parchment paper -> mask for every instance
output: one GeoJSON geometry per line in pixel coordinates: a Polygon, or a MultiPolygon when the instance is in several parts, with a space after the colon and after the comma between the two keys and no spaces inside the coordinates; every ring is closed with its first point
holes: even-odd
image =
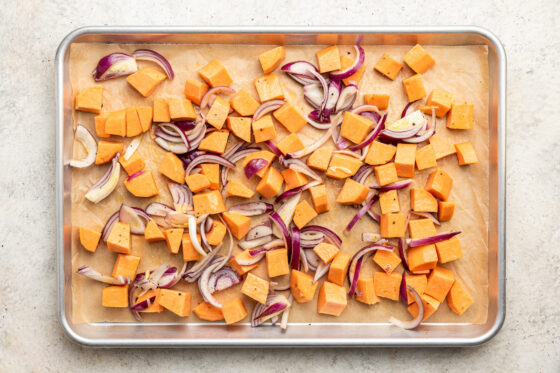
{"type": "MultiPolygon", "coordinates": [[[[444,303],[428,321],[432,323],[484,323],[487,317],[488,297],[488,166],[488,105],[489,99],[487,50],[485,46],[424,46],[437,63],[422,76],[428,94],[434,87],[452,92],[456,102],[474,103],[474,130],[452,131],[445,128],[445,119],[437,119],[437,134],[454,143],[471,141],[480,160],[479,164],[460,167],[454,154],[438,162],[438,166],[449,172],[454,181],[450,199],[456,202],[454,219],[441,225],[437,232],[462,231],[459,237],[464,255],[462,259],[443,265],[461,279],[476,302],[460,317],[444,303]]],[[[133,105],[152,105],[153,97],[182,96],[185,79],[199,79],[197,70],[213,59],[221,60],[233,78],[233,89],[244,88],[258,99],[252,80],[263,74],[256,56],[273,46],[221,45],[141,45],[91,44],[72,44],[70,58],[70,77],[74,95],[81,89],[94,85],[91,73],[100,57],[116,51],[131,52],[138,48],[152,48],[169,59],[176,73],[174,81],[165,80],[149,98],[144,98],[122,78],[100,83],[103,87],[103,112],[118,110],[133,105]]],[[[122,183],[126,176],[122,170],[118,187],[108,198],[95,205],[84,199],[85,192],[106,171],[107,165],[72,170],[72,266],[74,273],[80,265],[88,265],[105,274],[111,273],[116,256],[102,242],[93,255],[80,247],[78,230],[81,225],[101,230],[107,218],[123,203],[143,207],[154,200],[172,204],[165,180],[156,170],[165,152],[146,137],[138,151],[154,174],[160,195],[149,199],[132,197],[122,183]]],[[[360,84],[360,94],[356,105],[361,103],[364,93],[389,93],[390,97],[388,124],[398,119],[407,100],[400,81],[414,74],[406,65],[394,82],[373,71],[373,67],[384,52],[400,62],[411,46],[386,46],[366,46],[365,72],[360,84]]],[[[304,304],[293,303],[289,322],[355,322],[362,323],[387,322],[389,317],[410,318],[403,304],[382,298],[381,302],[371,306],[349,299],[347,309],[338,317],[317,314],[316,309],[317,290],[314,301],[304,304]]],[[[105,308],[101,304],[101,295],[104,284],[73,274],[72,281],[72,315],[74,323],[134,321],[128,309],[105,308]]],[[[166,262],[179,268],[183,265],[182,254],[170,255],[165,243],[148,244],[143,236],[132,236],[132,254],[142,257],[138,271],[145,271],[166,262]]],[[[326,225],[341,235],[344,227],[357,210],[334,203],[343,181],[326,178],[331,211],[314,219],[311,224],[326,225]]],[[[343,249],[351,255],[365,244],[360,240],[362,231],[379,232],[379,225],[366,216],[359,221],[350,236],[344,236],[343,249]]],[[[278,73],[286,98],[306,114],[312,109],[303,100],[301,86],[282,73],[278,73]]],[[[315,54],[322,46],[286,46],[286,61],[305,60],[315,62],[315,54]]],[[[195,315],[183,318],[165,311],[159,314],[143,314],[145,321],[162,321],[201,322],[195,315]]],[[[254,301],[240,293],[241,284],[216,295],[218,299],[241,296],[250,315],[254,301]]],[[[304,144],[310,144],[321,136],[321,132],[308,125],[298,133],[304,144]]],[[[93,114],[75,112],[75,123],[83,124],[94,133],[93,114]]],[[[175,288],[191,291],[193,308],[201,301],[196,286],[181,281],[175,288]]],[[[432,169],[416,171],[414,185],[422,188],[432,169]]],[[[409,211],[409,189],[399,192],[402,213],[409,211]]],[[[362,270],[364,276],[380,270],[369,258],[362,270]]],[[[265,260],[253,272],[266,277],[265,260]]],[[[288,134],[281,124],[276,123],[279,140],[288,134]]],[[[341,53],[353,53],[352,46],[341,46],[341,53]]],[[[237,176],[249,185],[255,186],[238,171],[237,176]]],[[[240,199],[228,198],[227,205],[239,203],[240,199]]],[[[237,141],[232,134],[228,146],[237,141]]],[[[307,192],[303,196],[311,202],[307,192]]],[[[125,139],[125,149],[130,139],[125,139]]],[[[142,67],[148,63],[138,62],[142,67]]],[[[402,272],[400,265],[396,270],[402,272]]]]}

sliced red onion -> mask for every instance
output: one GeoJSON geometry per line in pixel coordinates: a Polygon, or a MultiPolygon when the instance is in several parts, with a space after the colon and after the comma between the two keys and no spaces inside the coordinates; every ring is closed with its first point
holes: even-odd
{"type": "MultiPolygon", "coordinates": [[[[370,209],[368,209],[367,212],[368,215],[375,221],[379,223],[380,221],[380,216],[374,212],[370,209]]],[[[362,205],[363,207],[363,204],[362,205]]]]}
{"type": "Polygon", "coordinates": [[[263,324],[266,321],[275,317],[289,308],[290,304],[288,300],[284,296],[277,294],[272,294],[271,292],[268,296],[264,305],[260,303],[256,304],[253,309],[251,316],[251,326],[256,327],[263,324]]]}
{"type": "Polygon", "coordinates": [[[331,122],[330,117],[326,116],[324,116],[318,111],[320,110],[312,110],[308,115],[308,123],[315,128],[323,130],[325,129],[329,129],[331,126],[331,122]]]}
{"type": "Polygon", "coordinates": [[[352,289],[352,285],[354,285],[354,290],[356,284],[353,283],[355,279],[357,284],[357,276],[355,276],[355,269],[359,260],[372,253],[378,250],[387,251],[393,251],[393,247],[374,243],[363,247],[354,254],[351,261],[348,272],[348,279],[350,283],[352,289]]]}
{"type": "MultiPolygon", "coordinates": [[[[282,318],[281,320],[280,327],[282,330],[286,330],[287,328],[290,310],[290,307],[288,307],[282,314],[282,318]]],[[[293,295],[290,293],[288,297],[288,301],[290,304],[293,300],[293,295]]]]}
{"type": "Polygon", "coordinates": [[[407,239],[407,243],[409,247],[416,247],[424,245],[432,244],[451,239],[453,237],[461,233],[460,231],[456,232],[452,232],[440,234],[437,235],[424,238],[412,239],[407,239]]]}
{"type": "Polygon", "coordinates": [[[185,171],[187,176],[188,176],[193,169],[200,164],[207,163],[214,163],[230,168],[235,169],[236,165],[227,159],[217,155],[208,154],[200,155],[190,162],[185,171]]]}
{"type": "Polygon", "coordinates": [[[364,257],[362,255],[356,262],[356,263],[353,276],[351,281],[350,282],[351,285],[348,294],[349,297],[353,297],[355,293],[358,281],[359,275],[364,257]]]}
{"type": "MultiPolygon", "coordinates": [[[[216,271],[220,269],[228,264],[233,255],[234,240],[230,229],[222,217],[223,216],[218,216],[221,223],[226,227],[226,231],[228,235],[228,242],[229,240],[228,248],[225,255],[224,255],[222,260],[218,266],[213,270],[216,271]]],[[[220,245],[216,247],[218,248],[222,245],[220,243],[220,245]]]]}
{"type": "Polygon", "coordinates": [[[317,267],[312,283],[314,284],[315,283],[322,277],[328,273],[330,269],[331,263],[325,264],[322,260],[317,267]]]}
{"type": "Polygon", "coordinates": [[[226,150],[222,155],[222,157],[227,158],[225,159],[231,160],[230,157],[239,151],[245,148],[245,143],[243,142],[238,142],[238,143],[226,150]]]}
{"type": "Polygon", "coordinates": [[[341,92],[337,103],[335,109],[336,112],[342,112],[350,109],[354,103],[357,97],[358,91],[358,86],[352,81],[349,85],[344,88],[341,92]]]}
{"type": "Polygon", "coordinates": [[[291,248],[291,254],[290,267],[299,271],[300,267],[300,257],[301,253],[300,238],[300,230],[295,226],[291,228],[292,243],[291,248]]]}
{"type": "Polygon", "coordinates": [[[253,307],[250,318],[251,322],[251,327],[256,327],[261,325],[265,322],[260,319],[257,319],[257,316],[261,314],[265,309],[265,305],[257,301],[253,307]]]}
{"type": "Polygon", "coordinates": [[[311,71],[318,72],[317,68],[312,64],[306,61],[295,61],[286,64],[282,66],[281,70],[286,72],[291,77],[299,83],[305,85],[315,82],[317,80],[311,71]]]}
{"type": "Polygon", "coordinates": [[[308,264],[309,269],[313,271],[316,271],[319,265],[322,261],[321,260],[315,253],[312,249],[304,249],[306,250],[302,250],[302,255],[306,257],[306,260],[308,264]]]}
{"type": "Polygon", "coordinates": [[[377,118],[378,119],[371,119],[376,123],[378,123],[381,117],[379,113],[379,109],[374,105],[370,105],[364,104],[350,110],[351,113],[362,115],[368,113],[374,113],[378,115],[372,117],[377,118]]]}
{"type": "Polygon", "coordinates": [[[169,79],[173,81],[174,73],[172,67],[168,60],[160,54],[152,50],[148,49],[139,49],[133,52],[133,56],[138,60],[148,61],[153,62],[159,65],[164,71],[169,79]]]}
{"type": "Polygon", "coordinates": [[[146,310],[147,309],[155,302],[156,296],[154,296],[135,304],[130,307],[130,310],[136,312],[141,312],[146,310]]]}
{"type": "Polygon", "coordinates": [[[323,234],[325,238],[326,238],[333,244],[339,248],[341,248],[342,244],[342,239],[333,231],[325,227],[316,225],[309,225],[301,229],[302,234],[303,233],[319,233],[323,234]]]}
{"type": "Polygon", "coordinates": [[[245,175],[248,179],[250,178],[262,169],[266,167],[269,163],[266,159],[260,158],[254,158],[247,163],[244,169],[245,175]]]}
{"type": "Polygon", "coordinates": [[[344,231],[345,234],[348,234],[356,223],[358,222],[360,218],[364,216],[378,199],[379,198],[377,194],[371,196],[371,197],[368,202],[363,203],[361,208],[351,220],[346,227],[344,231]]]}
{"type": "MultiPolygon", "coordinates": [[[[224,153],[223,157],[227,159],[234,164],[239,160],[244,158],[250,154],[257,152],[262,150],[259,148],[243,148],[244,143],[238,143],[242,145],[239,151],[232,153],[227,156],[225,155],[230,151],[224,153]]],[[[221,179],[222,185],[226,184],[228,180],[227,179],[229,171],[229,168],[224,167],[221,171],[221,179]]]]}
{"type": "Polygon", "coordinates": [[[281,157],[283,156],[283,154],[280,150],[271,140],[268,140],[264,142],[269,148],[276,156],[281,157]]]}
{"type": "Polygon", "coordinates": [[[421,130],[423,126],[415,126],[411,128],[404,131],[398,131],[400,132],[395,131],[385,128],[381,133],[382,137],[387,138],[393,140],[401,140],[413,137],[414,136],[421,130]]]}
{"type": "Polygon", "coordinates": [[[370,133],[363,142],[357,145],[353,146],[352,145],[349,149],[352,151],[356,151],[361,149],[371,144],[379,134],[384,127],[385,119],[386,121],[387,114],[384,114],[381,120],[377,125],[370,133]]]}
{"type": "Polygon", "coordinates": [[[130,230],[132,234],[143,235],[145,230],[146,225],[151,219],[147,213],[143,210],[138,208],[131,207],[125,204],[122,204],[119,210],[119,221],[130,225],[130,230]]]}
{"type": "Polygon", "coordinates": [[[188,210],[192,209],[193,203],[193,196],[191,190],[186,185],[173,182],[168,182],[167,184],[173,200],[174,206],[181,208],[182,212],[186,212],[183,210],[188,210]]]}
{"type": "Polygon", "coordinates": [[[100,59],[95,69],[93,70],[92,74],[95,81],[102,81],[132,74],[138,70],[136,60],[133,56],[123,53],[118,52],[107,55],[100,59]]]}
{"type": "Polygon", "coordinates": [[[315,181],[306,184],[284,192],[276,198],[276,203],[280,202],[287,198],[291,197],[306,190],[310,188],[321,184],[321,182],[319,181],[315,181]]]}
{"type": "Polygon", "coordinates": [[[285,245],[289,252],[291,249],[291,238],[290,233],[287,227],[282,218],[277,212],[273,211],[269,214],[269,217],[274,223],[278,228],[280,230],[284,240],[285,245]]]}
{"type": "Polygon", "coordinates": [[[188,215],[188,227],[190,239],[194,249],[204,257],[208,255],[199,243],[198,240],[196,233],[197,233],[197,224],[196,219],[193,215],[188,215]]]}
{"type": "Polygon", "coordinates": [[[366,111],[359,114],[359,115],[367,118],[373,121],[375,122],[373,123],[378,123],[381,118],[381,116],[378,112],[372,111],[366,111]]]}
{"type": "Polygon", "coordinates": [[[320,84],[316,82],[315,83],[304,85],[303,90],[304,94],[304,98],[312,107],[316,109],[320,109],[324,98],[324,93],[320,84]]]}
{"type": "Polygon", "coordinates": [[[129,159],[135,153],[142,141],[143,136],[138,136],[134,138],[133,138],[131,142],[129,144],[123,156],[123,158],[125,161],[129,159]]]}
{"type": "Polygon", "coordinates": [[[159,202],[152,202],[147,206],[145,211],[148,215],[155,216],[165,217],[167,214],[175,211],[173,208],[169,206],[159,202]]]}
{"type": "Polygon", "coordinates": [[[327,100],[325,105],[324,116],[329,117],[330,113],[334,111],[342,90],[342,85],[341,81],[337,80],[331,80],[329,84],[328,89],[327,100]]]}
{"type": "Polygon", "coordinates": [[[409,271],[408,261],[406,251],[407,253],[407,248],[405,240],[402,237],[398,239],[398,253],[405,270],[409,271]]]}
{"type": "Polygon", "coordinates": [[[345,69],[337,72],[330,72],[330,78],[336,80],[340,80],[345,79],[351,76],[357,72],[362,66],[365,60],[365,52],[360,45],[355,45],[356,53],[356,57],[352,65],[345,69]]]}
{"type": "Polygon", "coordinates": [[[402,278],[400,286],[400,300],[405,304],[403,305],[408,306],[408,299],[406,279],[406,271],[404,271],[402,275],[402,278]]]}
{"type": "MultiPolygon", "coordinates": [[[[308,146],[303,149],[296,152],[286,154],[288,158],[300,158],[306,155],[310,154],[317,149],[327,142],[332,135],[335,127],[336,127],[338,122],[342,115],[340,112],[335,118],[331,125],[327,127],[327,130],[321,138],[314,142],[309,146],[308,146]]],[[[316,128],[318,127],[310,121],[307,122],[311,124],[316,128]]]]}
{"type": "Polygon", "coordinates": [[[377,185],[370,187],[373,189],[378,190],[379,193],[386,192],[392,190],[400,190],[405,188],[409,186],[412,182],[413,181],[409,179],[409,180],[398,181],[388,185],[383,186],[379,186],[377,185]]]}
{"type": "Polygon", "coordinates": [[[213,305],[213,306],[222,309],[222,303],[217,300],[217,299],[213,297],[212,293],[209,288],[209,280],[211,275],[214,271],[220,264],[221,262],[215,261],[203,270],[198,281],[198,285],[200,293],[205,301],[213,305]]]}
{"type": "Polygon", "coordinates": [[[245,241],[240,241],[238,244],[239,247],[243,249],[252,249],[259,246],[266,244],[272,241],[272,237],[273,236],[270,235],[262,237],[253,240],[245,241]]]}
{"type": "Polygon", "coordinates": [[[159,280],[158,283],[158,288],[170,288],[178,283],[181,278],[186,271],[187,263],[185,262],[180,272],[178,272],[176,267],[169,268],[159,280]]]}
{"type": "Polygon", "coordinates": [[[370,174],[373,173],[373,167],[369,165],[362,165],[358,170],[351,178],[353,180],[358,182],[362,184],[364,184],[365,181],[370,174]]]}
{"type": "Polygon", "coordinates": [[[221,249],[221,245],[217,245],[206,257],[204,257],[193,265],[190,269],[185,272],[182,277],[187,282],[191,283],[199,279],[202,273],[210,264],[215,263],[217,254],[221,249]]]}
{"type": "Polygon", "coordinates": [[[89,266],[82,266],[77,269],[76,273],[97,281],[113,285],[126,285],[132,280],[127,277],[125,278],[122,276],[118,276],[118,279],[111,276],[103,275],[93,269],[89,266]]]}
{"type": "Polygon", "coordinates": [[[430,127],[420,136],[405,139],[402,141],[409,143],[420,143],[427,140],[434,134],[436,129],[435,114],[435,110],[436,109],[432,108],[432,121],[430,127]]]}
{"type": "Polygon", "coordinates": [[[418,216],[430,219],[436,225],[441,225],[440,221],[432,214],[428,212],[424,212],[410,211],[410,213],[418,216]]]}
{"type": "Polygon", "coordinates": [[[263,202],[249,202],[245,203],[239,204],[229,207],[228,212],[240,214],[246,216],[255,216],[264,214],[272,211],[273,209],[272,204],[263,202]]]}
{"type": "Polygon", "coordinates": [[[272,230],[271,225],[269,220],[265,220],[262,224],[251,227],[246,235],[244,239],[247,241],[255,240],[263,237],[272,235],[272,230]]]}
{"type": "MultiPolygon", "coordinates": [[[[278,208],[277,212],[280,217],[284,223],[287,228],[290,225],[297,205],[301,197],[301,194],[296,194],[288,199],[278,208]]],[[[281,237],[277,229],[273,231],[276,236],[281,237]]]]}
{"type": "Polygon", "coordinates": [[[157,144],[162,148],[167,151],[171,152],[175,154],[182,154],[187,153],[189,149],[182,143],[176,143],[170,142],[166,140],[161,137],[155,137],[154,142],[157,144]]]}
{"type": "Polygon", "coordinates": [[[380,234],[376,233],[367,232],[363,232],[362,235],[362,241],[367,242],[376,242],[380,240],[381,240],[381,238],[380,234]]]}
{"type": "Polygon", "coordinates": [[[196,122],[192,120],[185,120],[183,121],[175,121],[174,123],[180,130],[184,132],[191,131],[196,128],[196,122]]]}
{"type": "Polygon", "coordinates": [[[183,141],[181,137],[176,135],[170,134],[165,130],[162,128],[156,128],[154,131],[154,135],[159,138],[161,138],[166,141],[175,144],[179,143],[183,144],[183,141]]]}
{"type": "Polygon", "coordinates": [[[253,115],[253,122],[256,121],[265,115],[280,108],[281,107],[286,103],[286,101],[281,99],[276,99],[265,102],[258,107],[253,115]]]}
{"type": "Polygon", "coordinates": [[[117,210],[116,212],[111,215],[105,224],[105,225],[102,231],[102,241],[107,242],[110,233],[115,222],[119,221],[119,211],[117,210]]]}
{"type": "Polygon", "coordinates": [[[269,242],[265,244],[261,247],[256,249],[251,249],[250,248],[249,253],[251,256],[255,256],[263,254],[267,252],[268,251],[270,251],[284,247],[285,244],[283,240],[279,239],[277,239],[269,242]]]}
{"type": "Polygon", "coordinates": [[[94,163],[97,153],[97,144],[93,136],[89,130],[85,127],[79,124],[76,129],[75,134],[75,140],[82,144],[85,149],[87,153],[86,157],[80,160],[76,160],[72,159],[69,163],[70,167],[83,168],[88,167],[94,163]]]}
{"type": "Polygon", "coordinates": [[[408,111],[410,107],[413,103],[414,102],[411,102],[407,104],[404,108],[401,114],[401,119],[405,117],[406,116],[408,111]]]}
{"type": "Polygon", "coordinates": [[[206,92],[206,93],[202,98],[200,102],[200,109],[202,109],[206,108],[209,104],[210,100],[216,95],[220,93],[225,93],[230,95],[236,93],[236,91],[232,88],[225,86],[218,86],[213,88],[212,88],[206,92]]]}
{"type": "Polygon", "coordinates": [[[214,272],[210,275],[208,284],[208,288],[211,294],[215,293],[213,292],[224,290],[233,286],[241,282],[243,278],[237,274],[237,272],[228,266],[224,266],[219,270],[214,272]]]}
{"type": "Polygon", "coordinates": [[[328,84],[326,80],[319,72],[315,71],[311,71],[312,75],[316,77],[320,84],[322,88],[323,92],[323,100],[322,98],[320,109],[319,107],[320,112],[324,112],[325,110],[326,105],[328,97],[328,84]]]}
{"type": "Polygon", "coordinates": [[[85,195],[86,199],[93,203],[97,203],[109,196],[111,194],[118,184],[119,177],[120,171],[120,164],[118,161],[121,153],[117,153],[113,159],[110,166],[106,172],[101,179],[96,182],[88,191],[85,195]]]}
{"type": "Polygon", "coordinates": [[[301,244],[302,248],[306,249],[309,248],[313,248],[323,241],[325,237],[326,236],[322,233],[316,232],[303,232],[300,236],[301,244]]]}
{"type": "Polygon", "coordinates": [[[182,140],[186,148],[189,149],[191,148],[191,145],[186,135],[185,134],[179,127],[172,123],[160,123],[158,126],[159,128],[166,129],[169,131],[174,131],[177,137],[178,136],[182,140]]]}
{"type": "Polygon", "coordinates": [[[425,311],[424,310],[424,306],[420,297],[416,290],[410,286],[407,285],[407,289],[413,294],[416,303],[418,307],[418,314],[416,318],[412,320],[408,321],[402,321],[392,317],[388,321],[393,325],[399,327],[403,329],[413,329],[419,326],[423,320],[425,311]]]}
{"type": "Polygon", "coordinates": [[[299,159],[294,158],[292,159],[281,159],[283,166],[304,174],[318,181],[322,181],[322,178],[308,166],[304,162],[299,159]]]}

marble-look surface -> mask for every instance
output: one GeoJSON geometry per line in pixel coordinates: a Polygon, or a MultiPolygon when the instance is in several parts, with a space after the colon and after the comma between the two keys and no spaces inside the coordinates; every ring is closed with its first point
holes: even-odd
{"type": "Polygon", "coordinates": [[[183,369],[195,371],[344,371],[499,371],[560,372],[560,312],[557,305],[559,296],[560,184],[560,125],[557,120],[560,92],[560,4],[557,0],[525,1],[519,0],[440,2],[353,1],[345,5],[340,1],[270,1],[240,0],[228,2],[208,1],[151,1],[145,0],[99,1],[16,1],[0,0],[0,166],[0,372],[57,371],[169,371],[183,369]],[[55,230],[54,59],[56,48],[64,36],[76,27],[87,25],[139,25],[143,24],[166,25],[178,24],[207,25],[330,25],[474,24],[491,29],[504,43],[508,57],[507,242],[507,315],[504,327],[497,337],[481,347],[463,349],[417,349],[211,350],[98,350],[79,347],[66,339],[57,321],[55,273],[55,230]]]}

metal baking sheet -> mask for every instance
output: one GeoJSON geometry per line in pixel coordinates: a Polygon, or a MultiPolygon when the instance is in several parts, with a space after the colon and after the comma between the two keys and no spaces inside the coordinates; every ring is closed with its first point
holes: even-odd
{"type": "Polygon", "coordinates": [[[59,320],[69,338],[83,345],[101,347],[194,347],[217,346],[241,347],[248,346],[262,347],[283,346],[289,347],[336,346],[469,346],[481,344],[492,338],[502,326],[505,315],[505,87],[506,65],[504,49],[498,39],[488,31],[477,27],[279,27],[272,28],[206,27],[85,27],[73,31],[61,43],[56,55],[57,143],[57,241],[59,320]],[[489,96],[490,155],[489,164],[488,287],[489,306],[487,322],[483,324],[434,323],[422,325],[414,331],[401,330],[386,323],[365,324],[359,323],[332,323],[324,324],[292,323],[284,333],[278,328],[252,328],[245,324],[229,326],[206,323],[72,323],[71,314],[71,174],[70,169],[64,166],[64,161],[70,159],[73,136],[72,99],[68,67],[70,44],[75,43],[101,42],[108,43],[244,44],[283,44],[287,45],[320,44],[319,40],[334,38],[341,44],[353,44],[359,41],[363,44],[388,45],[412,45],[418,43],[426,45],[484,45],[488,46],[489,80],[489,96]]]}

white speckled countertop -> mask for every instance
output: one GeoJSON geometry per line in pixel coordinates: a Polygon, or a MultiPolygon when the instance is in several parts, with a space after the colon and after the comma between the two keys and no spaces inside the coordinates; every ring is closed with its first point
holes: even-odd
{"type": "Polygon", "coordinates": [[[560,91],[560,4],[557,0],[438,2],[432,5],[425,1],[352,1],[352,6],[341,5],[342,1],[272,1],[238,0],[234,2],[125,0],[121,1],[18,1],[0,0],[0,112],[0,372],[59,371],[137,371],[155,368],[161,372],[182,369],[201,371],[295,371],[354,370],[464,371],[559,372],[560,368],[559,253],[560,223],[560,125],[557,120],[560,91]],[[399,25],[406,24],[461,25],[470,24],[486,27],[496,34],[504,44],[508,59],[507,204],[507,316],[502,331],[487,344],[474,348],[403,349],[219,350],[100,350],[83,348],[68,341],[57,321],[55,266],[55,143],[54,59],[56,48],[63,37],[75,28],[86,25],[144,25],[164,25],[181,24],[204,25],[328,25],[399,25]]]}

